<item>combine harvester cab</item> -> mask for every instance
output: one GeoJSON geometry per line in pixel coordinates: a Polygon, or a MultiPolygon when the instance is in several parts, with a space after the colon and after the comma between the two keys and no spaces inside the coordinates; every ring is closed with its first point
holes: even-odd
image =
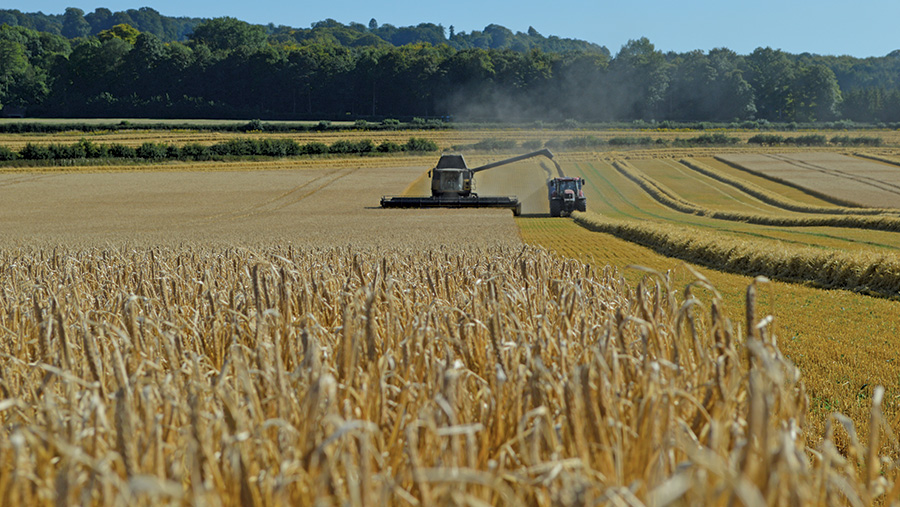
{"type": "Polygon", "coordinates": [[[386,196],[381,199],[381,206],[387,208],[432,208],[436,207],[455,208],[502,208],[511,209],[516,216],[521,213],[521,204],[516,196],[480,196],[475,193],[474,173],[538,156],[545,156],[552,160],[553,156],[549,150],[544,149],[470,169],[461,154],[448,154],[442,155],[437,165],[430,171],[432,196],[428,197],[386,196]]]}
{"type": "Polygon", "coordinates": [[[550,207],[550,215],[553,217],[568,216],[574,211],[586,211],[586,199],[583,192],[584,179],[577,177],[558,177],[548,181],[548,195],[550,207]]]}

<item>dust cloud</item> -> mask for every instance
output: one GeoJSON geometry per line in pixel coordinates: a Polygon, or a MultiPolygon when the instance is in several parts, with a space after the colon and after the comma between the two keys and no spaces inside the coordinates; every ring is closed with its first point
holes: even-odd
{"type": "Polygon", "coordinates": [[[476,191],[481,195],[517,196],[522,206],[521,213],[526,214],[549,214],[549,203],[547,195],[547,180],[551,173],[544,161],[527,160],[476,173],[476,191]]]}

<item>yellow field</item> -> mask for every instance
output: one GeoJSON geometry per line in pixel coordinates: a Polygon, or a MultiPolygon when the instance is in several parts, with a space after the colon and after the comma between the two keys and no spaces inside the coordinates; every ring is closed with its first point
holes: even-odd
{"type": "MultiPolygon", "coordinates": [[[[812,400],[811,417],[815,433],[822,434],[827,417],[834,411],[843,412],[861,424],[867,417],[869,396],[874,385],[883,385],[888,388],[890,403],[886,408],[894,419],[900,416],[900,407],[895,401],[900,394],[896,381],[900,374],[891,353],[899,323],[894,316],[900,311],[900,303],[838,290],[827,291],[774,281],[762,296],[774,298],[765,307],[773,316],[782,349],[805,373],[812,400]]],[[[603,161],[571,161],[577,155],[567,154],[562,157],[567,171],[588,179],[589,208],[605,215],[626,219],[696,227],[706,235],[739,238],[746,241],[771,241],[794,245],[808,245],[836,252],[878,253],[895,256],[900,252],[900,234],[893,232],[827,227],[771,227],[716,220],[675,212],[654,201],[603,161]]],[[[626,265],[638,264],[677,274],[675,287],[686,285],[695,278],[679,262],[605,234],[591,233],[567,221],[529,217],[516,220],[526,242],[544,245],[564,255],[597,266],[611,264],[623,269],[626,265]]],[[[810,214],[789,212],[761,202],[729,186],[691,171],[674,159],[656,158],[632,158],[628,161],[653,176],[680,195],[712,208],[785,216],[805,217],[810,214]]],[[[489,193],[503,192],[502,180],[539,189],[530,193],[526,203],[546,202],[542,184],[545,174],[536,162],[495,170],[494,178],[479,180],[484,188],[490,182],[489,193]]],[[[729,308],[740,309],[750,277],[726,274],[695,266],[709,277],[725,297],[729,308]]],[[[785,198],[812,206],[829,207],[835,206],[795,189],[766,180],[753,180],[785,198]]],[[[421,177],[414,194],[427,195],[427,181],[421,177]]],[[[643,274],[638,271],[626,272],[626,277],[635,284],[643,274]]],[[[700,160],[726,172],[729,167],[710,159],[700,160]]]]}
{"type": "MultiPolygon", "coordinates": [[[[895,401],[900,394],[896,379],[900,377],[892,352],[898,324],[895,317],[900,309],[899,302],[867,297],[844,291],[828,291],[774,281],[764,293],[769,300],[762,306],[775,317],[774,324],[781,348],[803,371],[812,402],[810,420],[817,434],[823,430],[828,417],[834,410],[847,414],[860,425],[866,419],[872,387],[883,384],[895,401]]],[[[829,227],[769,227],[717,220],[675,211],[660,204],[604,161],[586,161],[567,165],[567,170],[588,179],[589,209],[610,217],[642,223],[670,224],[696,229],[699,238],[732,238],[777,249],[776,244],[812,246],[837,252],[856,252],[860,256],[874,253],[895,256],[900,248],[900,233],[829,227]]],[[[566,221],[526,218],[517,220],[526,242],[542,244],[562,254],[596,265],[613,264],[623,269],[629,265],[641,265],[672,274],[675,288],[694,281],[694,275],[677,261],[607,234],[589,232],[566,221]]],[[[714,209],[788,216],[805,216],[801,213],[788,212],[762,202],[720,182],[688,170],[675,159],[631,157],[629,163],[651,175],[678,195],[714,209]]],[[[732,275],[694,266],[695,270],[703,272],[723,294],[730,308],[740,308],[746,286],[752,281],[752,277],[732,275]]],[[[789,187],[772,182],[756,180],[769,190],[785,197],[814,206],[834,206],[789,187]]],[[[889,410],[896,425],[900,416],[900,407],[894,401],[889,410]]],[[[633,270],[627,277],[635,283],[644,273],[633,270]]]]}
{"type": "MultiPolygon", "coordinates": [[[[377,206],[382,194],[426,195],[434,157],[326,158],[237,163],[168,164],[162,167],[81,167],[0,173],[0,421],[0,504],[90,504],[363,505],[635,503],[744,504],[890,503],[897,500],[900,417],[900,366],[893,355],[900,334],[899,301],[720,272],[705,265],[689,265],[628,241],[547,216],[546,168],[538,158],[476,175],[479,195],[518,195],[526,217],[492,210],[385,210],[377,206]],[[747,312],[747,286],[756,286],[747,312]]],[[[900,258],[900,233],[847,227],[775,227],[685,213],[659,202],[612,165],[622,160],[681,200],[712,210],[801,219],[814,213],[789,211],[691,169],[680,160],[693,160],[811,208],[835,206],[797,190],[729,168],[706,149],[560,153],[564,171],[587,179],[588,211],[611,220],[669,228],[712,242],[738,241],[765,251],[803,249],[861,258],[900,258]]],[[[485,138],[477,132],[441,133],[441,146],[485,138]]],[[[470,167],[508,155],[466,154],[470,167]]],[[[544,131],[488,133],[538,137],[544,131]]],[[[170,134],[182,143],[202,133],[170,134]]],[[[120,142],[142,143],[139,133],[120,142]]]]}

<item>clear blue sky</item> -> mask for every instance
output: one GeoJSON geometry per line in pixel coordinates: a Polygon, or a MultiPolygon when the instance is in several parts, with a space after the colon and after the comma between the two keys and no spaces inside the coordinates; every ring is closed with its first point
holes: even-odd
{"type": "Polygon", "coordinates": [[[230,16],[253,23],[308,27],[314,22],[330,18],[346,23],[355,21],[365,24],[373,17],[379,22],[402,26],[428,22],[456,27],[456,32],[478,30],[493,22],[515,31],[526,31],[530,25],[542,34],[585,40],[607,46],[614,55],[628,40],[646,36],[659,50],[680,52],[727,47],[741,54],[752,52],[755,48],[768,46],[794,53],[847,54],[859,57],[881,56],[900,48],[900,0],[817,0],[765,0],[733,2],[726,0],[646,0],[641,2],[582,0],[499,0],[493,1],[459,0],[436,2],[417,0],[321,0],[313,1],[223,0],[213,1],[138,0],[131,1],[112,0],[2,0],[0,8],[60,15],[67,6],[78,7],[88,13],[101,6],[117,11],[148,6],[167,16],[212,17],[230,16]]]}

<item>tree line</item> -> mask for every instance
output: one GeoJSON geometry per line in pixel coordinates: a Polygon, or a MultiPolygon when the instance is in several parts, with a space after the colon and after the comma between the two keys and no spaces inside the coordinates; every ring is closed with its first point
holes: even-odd
{"type": "MultiPolygon", "coordinates": [[[[456,32],[452,24],[447,31],[441,24],[421,23],[415,26],[398,27],[391,24],[380,24],[374,18],[366,25],[355,22],[346,25],[330,19],[313,23],[310,28],[296,28],[284,25],[269,24],[263,27],[271,42],[278,44],[307,43],[326,43],[350,47],[379,46],[424,43],[435,45],[446,44],[455,49],[479,48],[486,49],[509,49],[524,51],[535,48],[551,52],[579,50],[610,53],[605,47],[584,41],[553,36],[545,37],[531,27],[525,32],[514,32],[500,25],[491,24],[480,31],[456,32]]],[[[186,42],[197,26],[207,20],[199,18],[165,16],[149,7],[114,12],[107,8],[98,8],[87,14],[81,9],[69,6],[64,14],[24,13],[18,10],[0,9],[0,25],[19,26],[66,37],[71,39],[96,35],[117,25],[129,25],[140,32],[154,35],[164,42],[186,42]]]]}
{"type": "MultiPolygon", "coordinates": [[[[198,22],[183,41],[169,41],[124,23],[74,38],[20,26],[0,25],[0,106],[26,109],[30,116],[63,117],[111,117],[320,119],[447,118],[476,121],[555,121],[614,122],[619,121],[820,122],[847,121],[871,123],[900,123],[900,50],[885,56],[861,59],[847,56],[796,55],[765,47],[743,56],[725,48],[679,53],[659,51],[646,37],[629,41],[614,56],[598,45],[553,52],[513,40],[501,29],[488,30],[505,48],[457,47],[442,42],[360,43],[361,38],[384,40],[399,31],[373,20],[367,25],[342,25],[329,19],[305,31],[276,30],[227,17],[198,22]],[[347,31],[357,33],[357,39],[338,36],[347,31]]],[[[420,25],[423,31],[443,32],[443,27],[420,25]]],[[[534,40],[548,39],[536,33],[524,34],[534,40]]]]}
{"type": "Polygon", "coordinates": [[[63,14],[26,13],[13,9],[0,9],[0,25],[5,24],[12,27],[19,26],[72,39],[80,37],[94,36],[117,25],[126,24],[144,33],[150,33],[167,42],[176,41],[186,41],[192,30],[204,20],[197,18],[163,16],[154,9],[147,7],[114,12],[107,8],[98,8],[87,14],[80,8],[68,7],[63,14]]]}

